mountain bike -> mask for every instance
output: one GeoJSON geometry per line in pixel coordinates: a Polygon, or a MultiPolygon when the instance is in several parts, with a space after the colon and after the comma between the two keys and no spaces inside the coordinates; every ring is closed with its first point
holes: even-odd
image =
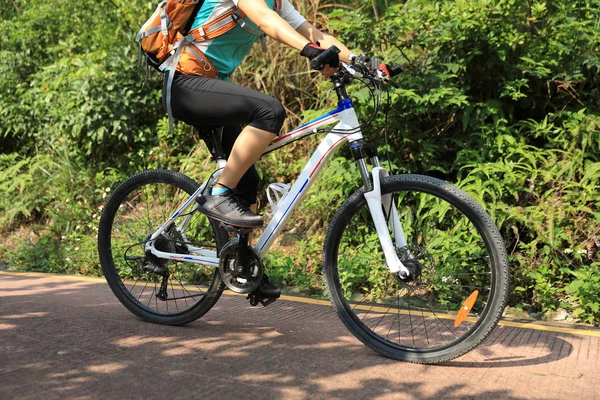
{"type": "MultiPolygon", "coordinates": [[[[181,325],[196,320],[210,310],[226,288],[238,293],[246,293],[252,306],[262,302],[256,294],[264,273],[263,257],[336,150],[347,144],[355,161],[362,186],[345,200],[331,221],[324,242],[322,266],[326,288],[338,316],[349,331],[365,345],[386,357],[415,363],[431,364],[453,359],[473,349],[491,333],[503,313],[509,290],[509,274],[507,254],[497,227],[483,208],[463,191],[447,182],[428,176],[408,174],[392,175],[381,165],[376,146],[369,145],[361,132],[367,124],[360,124],[346,88],[356,78],[370,87],[377,107],[390,77],[380,72],[377,60],[360,57],[343,66],[330,80],[339,100],[337,108],[272,141],[265,154],[316,133],[327,133],[292,186],[275,185],[272,218],[253,247],[248,244],[248,231],[225,225],[198,212],[197,197],[215,183],[226,159],[219,149],[218,129],[205,129],[205,135],[217,164],[216,172],[202,184],[180,173],[167,170],[147,170],[129,177],[116,188],[105,204],[99,225],[98,242],[100,260],[105,277],[113,292],[125,307],[144,320],[158,324],[181,325]],[[322,128],[335,122],[333,129],[322,128]]],[[[337,49],[331,48],[310,63],[317,70],[337,49]]],[[[390,75],[400,72],[399,66],[390,75]]]]}

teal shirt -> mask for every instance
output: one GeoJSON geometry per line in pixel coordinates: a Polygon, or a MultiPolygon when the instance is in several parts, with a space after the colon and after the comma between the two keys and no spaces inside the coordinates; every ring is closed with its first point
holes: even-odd
{"type": "MultiPolygon", "coordinates": [[[[224,34],[212,40],[200,43],[200,48],[208,59],[213,63],[219,73],[219,78],[227,80],[248,54],[259,37],[248,32],[240,26],[237,26],[224,34]]],[[[232,5],[232,1],[214,0],[205,0],[194,21],[191,29],[204,25],[209,19],[213,13],[218,16],[215,10],[218,6],[226,10],[232,5]]],[[[259,28],[246,17],[244,21],[256,29],[259,28]]],[[[264,0],[269,7],[273,8],[274,0],[264,0]]]]}

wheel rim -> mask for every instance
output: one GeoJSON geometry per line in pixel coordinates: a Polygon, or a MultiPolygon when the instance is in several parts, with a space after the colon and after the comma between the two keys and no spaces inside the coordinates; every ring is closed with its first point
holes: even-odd
{"type": "Polygon", "coordinates": [[[419,278],[411,282],[401,280],[387,270],[381,246],[364,199],[352,209],[344,220],[343,227],[333,260],[337,268],[333,268],[340,306],[359,329],[359,335],[384,347],[404,353],[423,354],[444,351],[471,337],[485,319],[494,290],[495,275],[493,265],[494,260],[484,238],[471,221],[454,205],[429,193],[412,190],[393,192],[394,204],[400,204],[398,211],[409,246],[396,251],[405,265],[420,274],[419,278]],[[465,317],[458,314],[465,305],[471,308],[465,317]]]}
{"type": "MultiPolygon", "coordinates": [[[[187,313],[209,300],[210,297],[220,290],[221,283],[216,268],[191,263],[161,260],[145,254],[144,247],[152,232],[165,222],[176,209],[188,199],[191,193],[169,183],[152,182],[139,184],[123,195],[114,214],[110,236],[110,270],[121,291],[137,308],[152,314],[171,317],[187,313]],[[148,271],[148,264],[157,266],[158,273],[148,271]]],[[[187,244],[216,251],[218,246],[210,220],[205,216],[197,212],[193,212],[186,228],[182,233],[177,227],[191,211],[191,207],[178,216],[170,229],[157,239],[155,246],[158,250],[183,254],[188,254],[186,248],[187,244]]]]}

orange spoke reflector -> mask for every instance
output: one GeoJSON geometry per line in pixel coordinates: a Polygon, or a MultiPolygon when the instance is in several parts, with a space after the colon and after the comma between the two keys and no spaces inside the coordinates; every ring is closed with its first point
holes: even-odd
{"type": "Polygon", "coordinates": [[[473,306],[479,294],[478,290],[475,290],[465,301],[461,307],[456,318],[454,323],[454,327],[458,327],[464,320],[473,306]]]}

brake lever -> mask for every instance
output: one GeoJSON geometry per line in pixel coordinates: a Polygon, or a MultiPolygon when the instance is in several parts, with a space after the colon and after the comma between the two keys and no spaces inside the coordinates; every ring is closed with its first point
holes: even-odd
{"type": "MultiPolygon", "coordinates": [[[[378,58],[370,58],[364,55],[363,55],[353,57],[350,64],[345,63],[341,63],[342,67],[352,76],[358,78],[365,77],[368,79],[370,78],[381,83],[388,84],[395,88],[400,88],[397,84],[391,80],[391,76],[395,75],[392,71],[389,75],[380,70],[381,60],[378,58]]],[[[400,66],[393,67],[394,72],[399,68],[396,74],[404,69],[400,66]]]]}
{"type": "Polygon", "coordinates": [[[341,63],[343,67],[348,73],[354,77],[362,77],[363,75],[362,73],[357,71],[352,65],[344,63],[341,63]]]}

